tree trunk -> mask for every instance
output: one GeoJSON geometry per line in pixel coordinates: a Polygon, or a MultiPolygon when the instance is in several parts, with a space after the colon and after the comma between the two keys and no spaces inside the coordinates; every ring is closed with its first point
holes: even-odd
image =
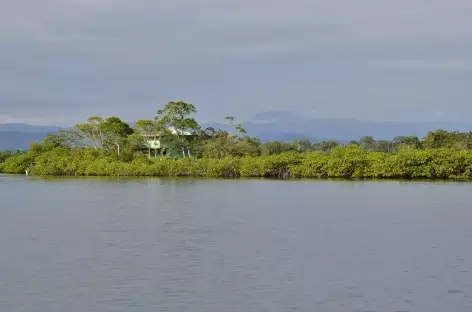
{"type": "Polygon", "coordinates": [[[151,156],[151,149],[149,146],[148,151],[148,157],[150,160],[151,156]]]}

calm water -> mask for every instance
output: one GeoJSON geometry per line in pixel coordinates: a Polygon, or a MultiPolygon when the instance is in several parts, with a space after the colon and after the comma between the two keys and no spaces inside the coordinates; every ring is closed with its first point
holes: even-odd
{"type": "Polygon", "coordinates": [[[198,312],[305,311],[425,311],[429,312],[472,311],[472,184],[436,183],[285,181],[141,180],[66,179],[57,180],[0,176],[0,312],[186,311],[198,312]]]}

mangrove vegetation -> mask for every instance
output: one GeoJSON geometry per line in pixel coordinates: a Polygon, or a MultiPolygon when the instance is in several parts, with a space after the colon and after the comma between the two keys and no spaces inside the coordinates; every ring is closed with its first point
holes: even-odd
{"type": "Polygon", "coordinates": [[[131,126],[117,117],[105,118],[94,116],[70,129],[51,134],[41,142],[32,142],[28,151],[14,151],[0,152],[0,173],[69,176],[182,176],[236,178],[240,177],[291,178],[428,179],[472,180],[472,133],[449,132],[442,130],[431,131],[422,139],[412,136],[395,137],[391,140],[376,140],[370,135],[345,144],[335,141],[311,142],[303,138],[292,142],[265,142],[250,136],[241,124],[235,123],[235,118],[231,116],[225,118],[227,125],[226,129],[202,128],[195,119],[196,109],[194,105],[180,101],[168,103],[165,107],[159,110],[154,118],[147,120],[139,120],[131,126]]]}

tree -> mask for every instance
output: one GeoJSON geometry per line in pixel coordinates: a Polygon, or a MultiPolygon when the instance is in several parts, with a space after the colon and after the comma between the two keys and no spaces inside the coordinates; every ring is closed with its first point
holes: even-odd
{"type": "Polygon", "coordinates": [[[157,115],[155,119],[159,125],[172,131],[174,137],[176,138],[175,142],[182,151],[183,158],[185,155],[185,150],[189,150],[190,142],[189,137],[195,136],[200,128],[199,123],[192,117],[196,112],[196,107],[192,104],[186,103],[182,101],[170,102],[162,109],[157,111],[157,115]]]}
{"type": "Polygon", "coordinates": [[[168,136],[169,132],[157,122],[153,120],[138,120],[134,127],[134,134],[130,138],[133,143],[138,146],[145,146],[148,150],[148,158],[151,158],[151,150],[154,149],[154,157],[157,157],[157,147],[152,143],[156,139],[161,142],[163,138],[168,136]]]}
{"type": "Polygon", "coordinates": [[[106,141],[106,135],[104,131],[103,126],[104,121],[102,117],[97,116],[93,116],[88,119],[88,123],[81,124],[77,124],[75,128],[77,129],[80,134],[81,138],[85,139],[87,144],[94,146],[96,148],[101,149],[105,147],[106,141]]]}
{"type": "Polygon", "coordinates": [[[261,153],[264,155],[269,155],[280,154],[284,152],[295,151],[296,147],[292,144],[284,142],[274,141],[269,141],[261,146],[261,153]]]}
{"type": "Polygon", "coordinates": [[[247,132],[243,127],[241,124],[237,124],[235,127],[236,131],[238,135],[239,136],[243,136],[247,134],[247,132]]]}
{"type": "Polygon", "coordinates": [[[460,133],[459,136],[460,137],[458,141],[455,145],[454,147],[458,149],[465,149],[469,150],[472,149],[472,132],[468,132],[464,133],[460,133]]]}
{"type": "Polygon", "coordinates": [[[201,136],[212,137],[216,134],[216,129],[213,127],[207,127],[206,129],[202,130],[202,132],[201,136]]]}
{"type": "Polygon", "coordinates": [[[201,157],[208,158],[217,158],[219,159],[227,155],[227,151],[228,143],[227,145],[228,136],[227,132],[219,130],[217,131],[212,131],[209,133],[206,132],[207,128],[205,131],[206,134],[200,145],[199,153],[201,157]]]}
{"type": "Polygon", "coordinates": [[[4,162],[7,158],[17,155],[24,154],[25,152],[18,151],[14,152],[10,151],[0,151],[0,163],[4,162]]]}
{"type": "Polygon", "coordinates": [[[247,136],[238,138],[232,137],[227,131],[217,130],[213,136],[206,137],[201,143],[199,151],[200,156],[207,158],[216,158],[220,159],[229,156],[256,156],[260,154],[259,141],[247,136]]]}
{"type": "Polygon", "coordinates": [[[340,145],[341,144],[337,141],[333,140],[328,140],[330,141],[323,141],[312,146],[313,149],[319,151],[329,151],[336,147],[340,145]]]}
{"type": "Polygon", "coordinates": [[[259,147],[260,143],[252,138],[245,136],[247,137],[240,138],[237,140],[235,144],[231,146],[231,155],[234,156],[252,156],[252,157],[261,155],[260,154],[260,149],[259,147]]]}
{"type": "Polygon", "coordinates": [[[233,123],[235,118],[232,116],[228,116],[224,118],[228,121],[228,132],[231,136],[232,135],[232,131],[233,123]]]}
{"type": "Polygon", "coordinates": [[[429,131],[427,135],[423,138],[422,143],[425,149],[430,149],[443,148],[445,147],[450,148],[454,146],[460,139],[460,134],[457,132],[450,132],[443,130],[438,130],[434,131],[429,131]]]}
{"type": "Polygon", "coordinates": [[[297,151],[302,153],[307,152],[311,150],[312,146],[311,142],[307,139],[297,139],[293,141],[293,145],[296,147],[297,151]]]}
{"type": "Polygon", "coordinates": [[[338,141],[332,140],[328,140],[330,141],[325,141],[321,142],[321,144],[322,150],[327,151],[329,151],[341,145],[338,141]]]}
{"type": "Polygon", "coordinates": [[[126,142],[127,137],[133,133],[133,131],[127,123],[123,122],[120,118],[116,117],[108,117],[103,124],[104,131],[105,131],[107,145],[111,148],[115,148],[118,155],[120,156],[121,148],[126,142]]]}
{"type": "Polygon", "coordinates": [[[128,124],[122,121],[117,117],[110,117],[106,119],[96,116],[88,118],[88,123],[76,125],[76,129],[79,130],[81,137],[87,141],[86,143],[90,144],[96,148],[103,149],[108,149],[115,150],[119,156],[120,155],[121,149],[127,138],[133,131],[128,124]]]}
{"type": "Polygon", "coordinates": [[[49,134],[44,140],[44,144],[54,147],[69,147],[79,146],[81,137],[79,132],[75,129],[67,130],[61,129],[57,133],[49,134]]]}
{"type": "Polygon", "coordinates": [[[379,140],[375,142],[372,149],[373,150],[378,152],[382,152],[387,153],[391,152],[393,148],[393,144],[389,141],[385,140],[379,140]]]}
{"type": "Polygon", "coordinates": [[[392,144],[396,146],[402,145],[406,145],[412,148],[416,149],[420,149],[421,147],[421,143],[417,136],[397,136],[392,140],[392,144]]]}
{"type": "Polygon", "coordinates": [[[359,143],[362,148],[369,151],[370,149],[371,151],[374,147],[375,141],[373,137],[371,136],[365,136],[360,138],[359,143]]]}

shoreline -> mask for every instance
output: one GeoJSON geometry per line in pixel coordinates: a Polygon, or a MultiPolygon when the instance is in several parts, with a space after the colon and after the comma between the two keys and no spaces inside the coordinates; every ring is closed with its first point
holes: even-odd
{"type": "Polygon", "coordinates": [[[144,180],[148,179],[159,180],[203,180],[226,181],[264,181],[297,182],[344,182],[348,183],[353,182],[388,182],[411,183],[454,183],[465,184],[472,183],[472,179],[439,179],[417,178],[412,179],[398,178],[337,178],[333,177],[327,178],[281,178],[259,177],[237,177],[233,178],[223,177],[186,176],[159,176],[113,175],[104,175],[101,176],[93,175],[34,175],[18,174],[0,173],[0,177],[7,177],[30,178],[33,180],[89,180],[144,180]]]}

